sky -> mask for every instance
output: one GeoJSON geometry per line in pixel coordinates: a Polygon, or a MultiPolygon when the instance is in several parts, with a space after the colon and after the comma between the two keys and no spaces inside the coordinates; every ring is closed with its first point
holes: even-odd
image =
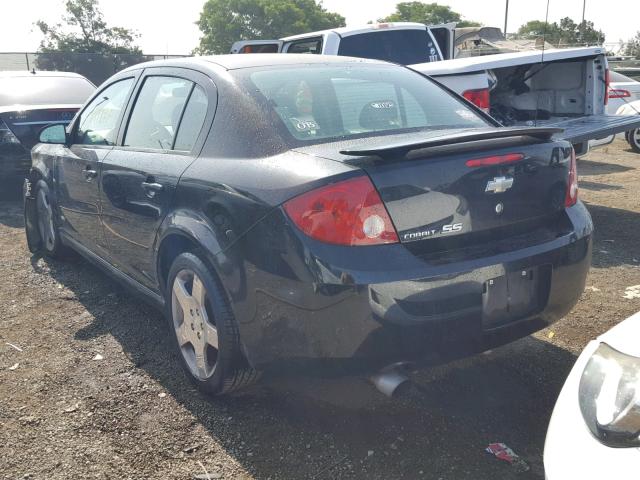
{"type": "MultiPolygon", "coordinates": [[[[136,42],[147,54],[188,54],[198,43],[200,33],[194,22],[198,19],[204,0],[101,0],[100,5],[108,24],[137,30],[141,37],[136,42]]],[[[32,24],[41,19],[51,24],[57,23],[62,15],[64,0],[0,0],[7,3],[0,16],[0,52],[36,51],[42,35],[32,24]]],[[[585,0],[586,4],[586,19],[594,21],[596,28],[605,31],[607,45],[633,37],[640,28],[640,0],[617,0],[610,4],[601,0],[585,0]]],[[[345,17],[348,25],[357,25],[383,17],[394,11],[397,2],[393,0],[324,0],[322,5],[329,10],[337,12],[345,17]]],[[[437,3],[447,5],[462,15],[465,19],[478,21],[485,25],[503,27],[505,0],[442,0],[437,3]]],[[[522,24],[535,19],[544,20],[547,0],[509,0],[508,32],[514,32],[522,24]]],[[[550,0],[549,21],[556,21],[567,16],[578,22],[582,19],[583,0],[550,0]]]]}

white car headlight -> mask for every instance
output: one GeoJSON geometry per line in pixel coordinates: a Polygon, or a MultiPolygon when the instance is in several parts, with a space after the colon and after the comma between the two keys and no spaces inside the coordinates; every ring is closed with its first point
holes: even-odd
{"type": "Polygon", "coordinates": [[[605,445],[613,447],[635,447],[640,446],[640,358],[624,354],[612,348],[605,343],[601,343],[588,362],[581,377],[579,388],[579,403],[583,417],[592,433],[605,445]]]}

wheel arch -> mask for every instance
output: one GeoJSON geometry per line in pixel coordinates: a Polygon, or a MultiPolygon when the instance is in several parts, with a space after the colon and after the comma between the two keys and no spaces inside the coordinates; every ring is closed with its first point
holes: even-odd
{"type": "Polygon", "coordinates": [[[157,238],[155,253],[155,259],[157,278],[161,292],[165,292],[167,277],[173,261],[179,254],[187,251],[200,252],[207,258],[203,259],[213,268],[215,274],[222,283],[222,278],[216,265],[216,255],[220,250],[220,242],[207,218],[192,211],[186,210],[181,210],[169,213],[161,226],[157,238]]]}

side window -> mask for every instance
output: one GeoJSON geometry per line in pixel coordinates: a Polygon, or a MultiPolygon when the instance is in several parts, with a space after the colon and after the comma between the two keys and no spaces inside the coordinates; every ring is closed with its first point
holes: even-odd
{"type": "Polygon", "coordinates": [[[309,54],[320,54],[322,49],[322,38],[314,38],[312,39],[307,39],[295,41],[289,44],[286,53],[309,54]]]}
{"type": "Polygon", "coordinates": [[[125,146],[168,150],[172,149],[174,137],[189,93],[193,83],[187,80],[174,77],[156,76],[149,76],[145,80],[138,95],[130,117],[124,141],[125,146]]]}
{"type": "Polygon", "coordinates": [[[190,97],[179,125],[175,143],[173,150],[191,151],[203,126],[208,107],[208,100],[205,92],[200,86],[196,85],[190,97]]]}
{"type": "Polygon", "coordinates": [[[93,145],[114,145],[116,140],[118,129],[118,122],[119,118],[134,82],[134,78],[128,78],[117,82],[109,86],[93,99],[81,113],[78,122],[78,127],[74,142],[78,144],[93,145]]]}

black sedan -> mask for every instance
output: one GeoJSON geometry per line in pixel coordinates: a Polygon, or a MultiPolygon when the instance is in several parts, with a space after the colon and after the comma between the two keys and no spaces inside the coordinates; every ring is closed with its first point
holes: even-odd
{"type": "Polygon", "coordinates": [[[338,57],[262,54],[194,58],[147,63],[122,71],[103,84],[66,129],[59,125],[46,128],[32,152],[32,169],[25,183],[26,232],[31,251],[57,256],[71,247],[165,311],[184,367],[198,387],[212,394],[225,393],[252,382],[260,372],[372,373],[398,361],[418,365],[474,353],[528,334],[564,316],[580,298],[590,263],[592,221],[578,198],[575,157],[570,143],[553,138],[558,130],[539,128],[501,128],[480,110],[415,71],[382,62],[338,57]]]}
{"type": "Polygon", "coordinates": [[[38,141],[38,135],[41,129],[49,123],[69,123],[84,102],[94,93],[95,87],[89,80],[79,74],[68,72],[47,72],[35,71],[12,71],[0,72],[0,179],[5,178],[21,179],[27,174],[31,163],[30,150],[38,141]]]}

